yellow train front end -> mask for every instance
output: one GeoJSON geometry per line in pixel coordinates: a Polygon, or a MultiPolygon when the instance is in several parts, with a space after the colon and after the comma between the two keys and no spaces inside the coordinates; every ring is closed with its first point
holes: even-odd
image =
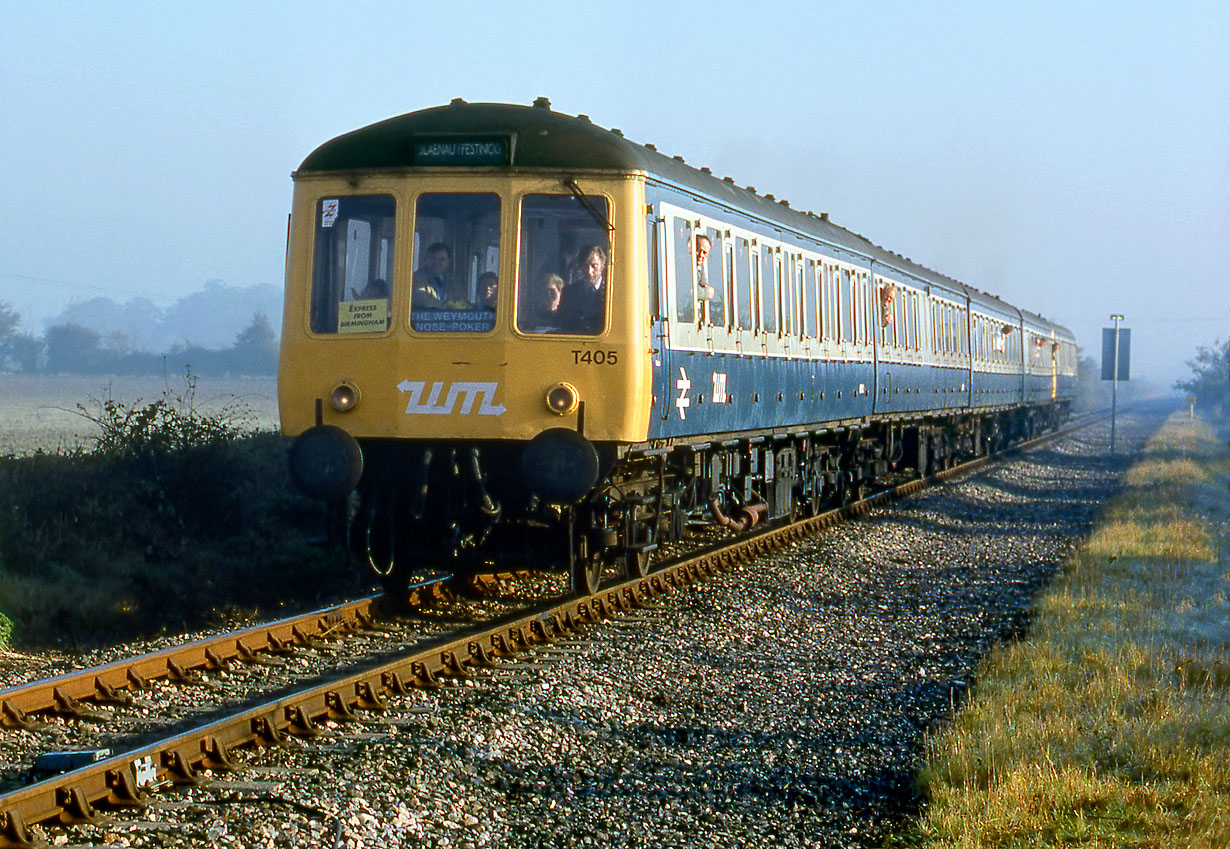
{"type": "Polygon", "coordinates": [[[634,174],[580,169],[511,168],[511,136],[417,136],[413,162],[399,167],[304,168],[295,174],[278,385],[282,431],[292,438],[292,476],[304,491],[332,505],[336,532],[392,586],[402,586],[417,569],[443,566],[459,572],[519,564],[573,567],[583,588],[596,569],[591,546],[578,537],[592,536],[595,516],[581,516],[586,498],[599,487],[627,444],[645,440],[651,405],[649,293],[644,283],[643,179],[634,174]]]}
{"type": "Polygon", "coordinates": [[[548,428],[567,427],[595,442],[638,442],[646,437],[649,402],[649,312],[636,279],[637,255],[642,252],[634,220],[617,221],[637,208],[642,183],[631,179],[585,179],[585,197],[600,215],[605,208],[617,238],[552,176],[493,178],[487,175],[412,175],[305,179],[295,183],[279,373],[279,400],[283,432],[292,437],[318,424],[334,425],[361,439],[530,440],[548,428]],[[579,254],[596,246],[606,254],[602,284],[607,302],[586,316],[568,316],[567,290],[582,285],[579,254]],[[550,395],[563,384],[573,388],[576,399],[552,405],[550,395]]]}

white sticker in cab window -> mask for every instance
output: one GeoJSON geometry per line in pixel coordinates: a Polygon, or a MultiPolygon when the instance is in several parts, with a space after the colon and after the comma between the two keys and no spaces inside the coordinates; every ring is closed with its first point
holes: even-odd
{"type": "Polygon", "coordinates": [[[322,201],[322,215],[321,224],[322,228],[331,228],[334,224],[338,216],[339,210],[339,199],[326,199],[322,201]]]}

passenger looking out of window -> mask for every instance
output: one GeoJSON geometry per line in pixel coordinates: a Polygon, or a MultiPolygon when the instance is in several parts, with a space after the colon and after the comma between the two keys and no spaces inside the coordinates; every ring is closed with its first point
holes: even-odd
{"type": "Polygon", "coordinates": [[[451,250],[441,241],[428,246],[423,263],[413,276],[412,309],[444,309],[448,304],[451,293],[451,286],[449,278],[452,263],[451,250]]]}
{"type": "Polygon", "coordinates": [[[535,307],[535,316],[539,326],[545,329],[558,328],[560,323],[560,310],[564,288],[564,281],[558,274],[548,274],[544,277],[535,307]]]}
{"type": "Polygon", "coordinates": [[[887,327],[893,322],[894,318],[893,306],[897,296],[897,290],[892,284],[885,284],[881,287],[880,294],[881,318],[883,326],[887,327]]]}
{"type": "Polygon", "coordinates": [[[602,328],[605,316],[607,255],[605,249],[598,245],[591,245],[579,254],[579,279],[564,289],[559,310],[566,332],[597,334],[602,328]]]}
{"type": "Polygon", "coordinates": [[[706,268],[706,262],[712,247],[710,239],[702,234],[698,234],[695,239],[696,277],[696,287],[698,297],[705,300],[712,299],[715,294],[715,290],[709,283],[706,268]]]}
{"type": "Polygon", "coordinates": [[[498,278],[496,273],[488,271],[480,274],[477,281],[480,305],[482,309],[492,312],[496,312],[498,289],[498,278]]]}

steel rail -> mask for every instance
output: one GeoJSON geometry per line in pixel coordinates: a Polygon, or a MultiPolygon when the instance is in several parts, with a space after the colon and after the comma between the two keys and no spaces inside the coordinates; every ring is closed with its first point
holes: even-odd
{"type": "Polygon", "coordinates": [[[35,847],[29,828],[32,824],[70,824],[98,821],[97,806],[141,806],[149,793],[172,785],[201,783],[204,770],[223,771],[237,768],[230,754],[238,748],[279,745],[289,736],[311,737],[320,733],[319,722],[354,720],[361,711],[384,711],[391,697],[407,694],[411,687],[435,688],[443,677],[465,676],[468,668],[493,665],[496,657],[513,657],[537,645],[579,632],[583,627],[647,604],[649,599],[699,582],[782,545],[803,539],[814,531],[867,512],[870,508],[978,470],[995,461],[1058,438],[1098,420],[1094,417],[1014,446],[997,454],[980,457],[927,478],[915,479],[856,502],[783,527],[769,529],[665,566],[647,576],[608,586],[592,596],[543,605],[527,613],[513,613],[494,622],[472,626],[461,633],[432,639],[407,653],[320,676],[305,685],[280,691],[264,702],[162,740],[50,778],[0,796],[0,847],[35,847]]]}
{"type": "MultiPolygon", "coordinates": [[[[0,725],[32,730],[38,726],[31,715],[49,712],[77,716],[92,715],[83,702],[119,704],[130,704],[132,691],[148,689],[150,681],[165,678],[175,681],[187,681],[196,671],[221,669],[231,662],[259,663],[261,654],[283,653],[290,647],[308,645],[312,640],[373,627],[387,601],[375,595],[163,649],[157,651],[22,684],[0,690],[0,725]]],[[[422,582],[410,588],[410,598],[432,592],[441,581],[422,582]]]]}

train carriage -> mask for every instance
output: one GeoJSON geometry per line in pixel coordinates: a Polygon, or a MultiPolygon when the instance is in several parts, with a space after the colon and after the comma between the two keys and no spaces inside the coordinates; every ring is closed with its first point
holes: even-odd
{"type": "Polygon", "coordinates": [[[531,107],[457,102],[383,121],[330,141],[309,155],[295,174],[278,390],[283,430],[293,438],[292,473],[302,489],[331,504],[331,529],[395,588],[424,564],[466,572],[516,564],[567,568],[577,591],[592,591],[607,564],[643,575],[659,545],[704,525],[741,530],[847,500],[892,466],[926,472],[1063,418],[1070,403],[1074,362],[1067,330],[910,262],[829,221],[597,127],[584,116],[562,116],[541,99],[531,107]]]}

